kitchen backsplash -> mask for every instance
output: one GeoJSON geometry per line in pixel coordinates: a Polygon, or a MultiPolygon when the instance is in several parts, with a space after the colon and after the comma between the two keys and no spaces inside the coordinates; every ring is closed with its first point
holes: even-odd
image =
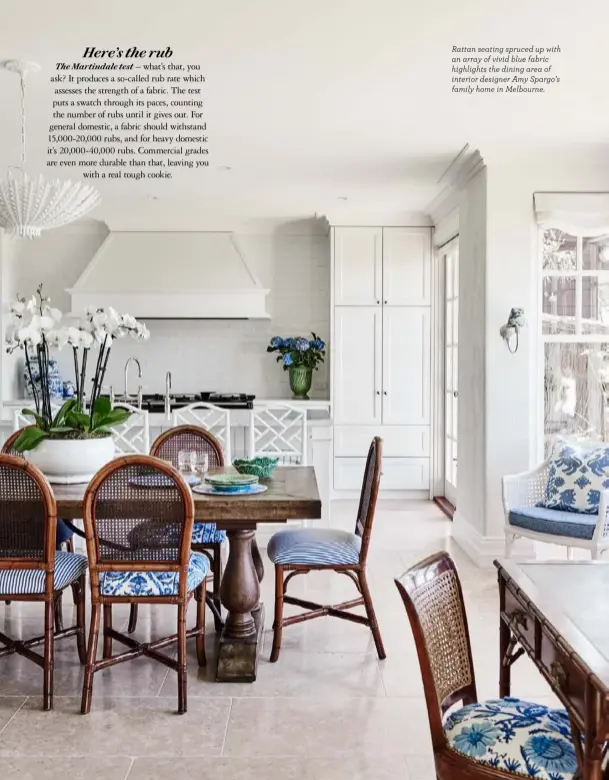
{"type": "MultiPolygon", "coordinates": [[[[166,371],[172,371],[172,389],[181,392],[194,392],[205,390],[250,392],[261,398],[291,397],[288,376],[265,350],[272,335],[306,335],[312,330],[328,342],[330,332],[330,238],[323,235],[296,235],[276,233],[272,235],[236,235],[237,243],[264,287],[269,288],[268,309],[272,319],[242,321],[218,320],[148,321],[152,339],[138,343],[128,339],[117,342],[113,348],[106,381],[118,392],[123,393],[125,360],[135,355],[142,365],[143,383],[147,392],[164,392],[166,371]]],[[[16,287],[22,294],[34,289],[38,281],[46,282],[45,275],[56,289],[58,275],[62,280],[61,288],[47,291],[64,311],[70,305],[63,290],[73,284],[96,250],[100,239],[83,242],[83,236],[66,234],[64,241],[48,246],[44,262],[36,262],[37,271],[24,272],[22,262],[16,263],[16,287]],[[48,248],[56,250],[49,256],[48,248]]],[[[323,398],[329,395],[328,367],[325,363],[315,374],[311,397],[323,398]]],[[[59,367],[64,378],[72,378],[71,355],[65,351],[59,354],[59,367]]],[[[138,383],[136,365],[130,368],[130,391],[135,392],[138,383]]],[[[28,248],[30,242],[20,242],[28,248]]]]}

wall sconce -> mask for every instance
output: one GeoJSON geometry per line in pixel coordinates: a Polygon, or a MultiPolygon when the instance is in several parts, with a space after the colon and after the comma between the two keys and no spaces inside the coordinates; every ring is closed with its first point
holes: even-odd
{"type": "Polygon", "coordinates": [[[512,308],[509,315],[507,323],[500,328],[500,335],[505,341],[511,354],[517,352],[519,344],[519,332],[526,325],[526,321],[523,308],[512,308]],[[512,341],[515,336],[515,345],[512,349],[512,341]]]}

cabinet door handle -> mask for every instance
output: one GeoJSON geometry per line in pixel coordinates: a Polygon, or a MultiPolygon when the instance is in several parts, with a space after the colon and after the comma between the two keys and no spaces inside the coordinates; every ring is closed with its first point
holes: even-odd
{"type": "Polygon", "coordinates": [[[383,395],[386,396],[388,395],[388,392],[387,391],[383,391],[383,395]]]}
{"type": "Polygon", "coordinates": [[[384,300],[384,304],[387,305],[388,303],[388,301],[386,300],[384,300]]]}
{"type": "Polygon", "coordinates": [[[376,393],[377,396],[380,396],[380,391],[377,390],[376,393]]]}
{"type": "Polygon", "coordinates": [[[381,301],[380,300],[376,300],[376,304],[379,305],[380,305],[381,301]]]}

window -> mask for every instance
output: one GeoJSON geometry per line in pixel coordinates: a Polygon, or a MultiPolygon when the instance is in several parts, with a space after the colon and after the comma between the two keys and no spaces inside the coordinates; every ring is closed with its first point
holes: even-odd
{"type": "Polygon", "coordinates": [[[579,435],[592,438],[609,439],[609,234],[591,237],[573,235],[556,228],[545,228],[542,233],[541,262],[542,272],[541,295],[541,328],[544,394],[544,440],[546,455],[552,439],[557,434],[579,435]]]}

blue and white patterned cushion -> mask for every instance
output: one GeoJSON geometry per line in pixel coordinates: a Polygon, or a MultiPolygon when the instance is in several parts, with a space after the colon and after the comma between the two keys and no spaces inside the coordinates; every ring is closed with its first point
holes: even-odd
{"type": "Polygon", "coordinates": [[[267,551],[270,558],[275,564],[303,564],[320,565],[357,564],[359,560],[361,547],[361,537],[349,532],[333,529],[297,529],[277,532],[270,540],[267,551]]]}
{"type": "MultiPolygon", "coordinates": [[[[0,595],[9,594],[37,594],[45,592],[45,572],[38,569],[15,569],[11,570],[0,570],[0,595]]],[[[55,590],[61,590],[85,573],[88,567],[87,557],[81,555],[58,550],[55,555],[54,586],[55,590]]]]}
{"type": "Polygon", "coordinates": [[[577,768],[576,756],[572,742],[568,713],[564,710],[554,709],[513,698],[491,700],[466,706],[449,715],[444,724],[444,732],[451,749],[479,763],[538,780],[571,780],[577,768]]]}
{"type": "Polygon", "coordinates": [[[556,450],[549,469],[545,497],[536,505],[552,509],[589,514],[598,514],[601,492],[609,489],[609,447],[586,448],[568,444],[562,444],[556,450]]]}
{"type": "Polygon", "coordinates": [[[223,530],[218,530],[215,523],[195,523],[193,527],[192,540],[191,544],[222,544],[226,539],[226,532],[223,530]]]}
{"type": "MultiPolygon", "coordinates": [[[[101,573],[99,577],[100,589],[100,594],[106,596],[168,596],[177,594],[179,585],[179,572],[147,571],[114,571],[101,573]]],[[[202,553],[191,552],[190,556],[187,583],[187,592],[191,591],[198,587],[205,578],[209,569],[209,559],[202,553]]]]}

